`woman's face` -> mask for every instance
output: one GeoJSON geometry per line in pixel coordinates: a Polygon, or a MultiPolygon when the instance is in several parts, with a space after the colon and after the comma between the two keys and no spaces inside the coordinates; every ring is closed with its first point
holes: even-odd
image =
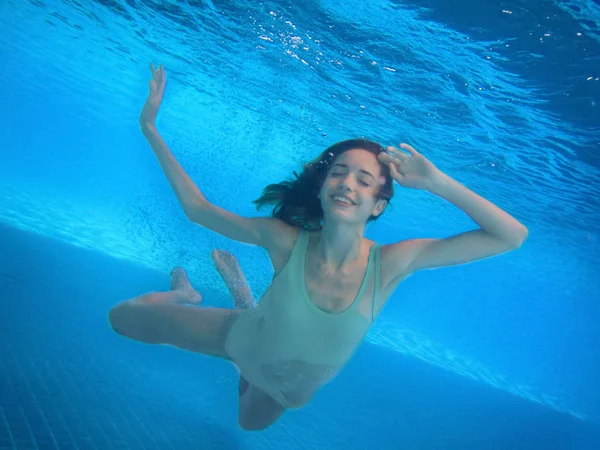
{"type": "Polygon", "coordinates": [[[352,149],[343,153],[336,158],[329,169],[327,176],[320,191],[321,204],[326,218],[333,217],[346,221],[357,222],[366,222],[370,216],[380,214],[385,206],[386,202],[377,198],[380,187],[385,181],[381,173],[380,163],[375,155],[368,151],[360,149],[352,149]]]}

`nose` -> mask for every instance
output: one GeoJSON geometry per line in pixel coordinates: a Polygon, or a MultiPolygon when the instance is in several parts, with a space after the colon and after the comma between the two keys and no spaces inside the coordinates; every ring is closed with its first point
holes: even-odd
{"type": "Polygon", "coordinates": [[[340,188],[341,189],[346,192],[351,191],[351,188],[349,183],[348,176],[341,178],[339,186],[340,188]]]}

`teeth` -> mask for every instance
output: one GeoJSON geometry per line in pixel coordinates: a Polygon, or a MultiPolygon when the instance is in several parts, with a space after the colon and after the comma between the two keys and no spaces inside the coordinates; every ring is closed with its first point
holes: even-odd
{"type": "Polygon", "coordinates": [[[333,196],[333,199],[337,201],[340,201],[347,204],[351,204],[352,203],[348,198],[340,196],[333,196]]]}

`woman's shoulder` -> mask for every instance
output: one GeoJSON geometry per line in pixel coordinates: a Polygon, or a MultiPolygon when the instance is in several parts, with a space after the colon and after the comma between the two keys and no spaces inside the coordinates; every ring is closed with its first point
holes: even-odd
{"type": "Polygon", "coordinates": [[[267,239],[269,242],[268,249],[286,248],[294,244],[301,230],[300,228],[286,223],[280,219],[271,217],[262,218],[267,226],[265,230],[267,235],[267,239]]]}
{"type": "Polygon", "coordinates": [[[277,219],[280,223],[277,224],[279,231],[276,241],[268,250],[269,255],[276,275],[283,269],[288,261],[298,239],[303,230],[301,228],[290,225],[277,219]]]}
{"type": "Polygon", "coordinates": [[[409,275],[408,270],[414,254],[414,240],[409,239],[407,240],[392,243],[380,244],[381,248],[380,253],[381,275],[381,281],[383,286],[396,285],[409,275]]]}

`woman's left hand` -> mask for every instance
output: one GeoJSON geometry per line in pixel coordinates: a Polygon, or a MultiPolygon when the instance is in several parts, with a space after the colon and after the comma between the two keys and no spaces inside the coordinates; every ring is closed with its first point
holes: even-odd
{"type": "Polygon", "coordinates": [[[386,152],[381,152],[378,157],[380,161],[389,167],[391,175],[396,182],[403,187],[428,190],[432,188],[436,181],[442,174],[431,162],[409,145],[400,143],[400,147],[410,153],[407,154],[391,146],[387,147],[386,152]]]}
{"type": "Polygon", "coordinates": [[[149,89],[148,96],[141,113],[139,120],[142,127],[155,126],[155,121],[162,102],[166,84],[166,73],[163,66],[159,65],[156,69],[151,62],[150,67],[152,78],[149,82],[149,89]]]}

